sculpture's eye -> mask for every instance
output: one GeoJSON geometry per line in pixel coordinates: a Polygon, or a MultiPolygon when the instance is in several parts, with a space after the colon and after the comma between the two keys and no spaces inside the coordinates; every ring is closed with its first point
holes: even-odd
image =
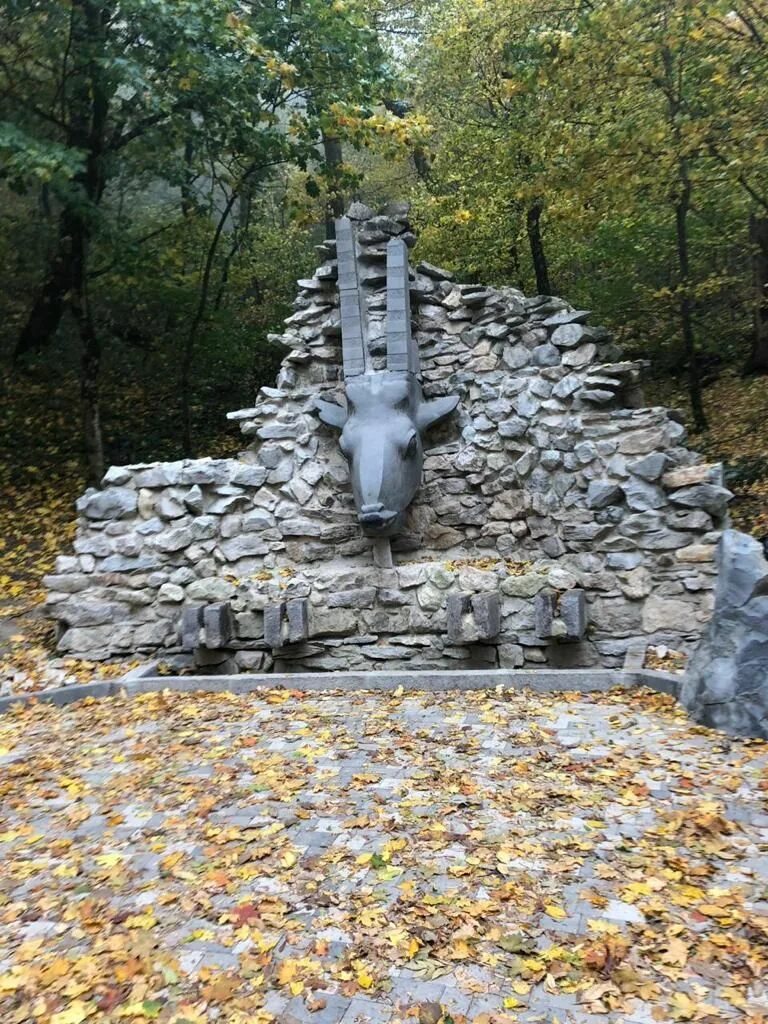
{"type": "Polygon", "coordinates": [[[411,434],[405,449],[405,454],[406,458],[411,458],[415,456],[417,452],[418,442],[418,438],[416,432],[411,434]]]}

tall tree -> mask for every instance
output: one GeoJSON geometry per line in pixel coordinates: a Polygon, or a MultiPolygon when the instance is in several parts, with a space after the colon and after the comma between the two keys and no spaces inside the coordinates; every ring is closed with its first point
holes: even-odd
{"type": "Polygon", "coordinates": [[[736,5],[725,0],[595,0],[561,7],[530,0],[448,0],[429,21],[431,28],[419,56],[422,107],[432,122],[433,172],[428,188],[419,189],[417,207],[427,251],[469,275],[511,281],[549,291],[550,279],[578,301],[602,312],[637,349],[652,342],[671,354],[680,350],[687,367],[692,410],[700,428],[706,422],[701,393],[701,353],[730,350],[747,331],[748,311],[755,310],[752,365],[761,366],[766,293],[758,223],[766,215],[765,182],[768,178],[768,138],[763,128],[768,110],[764,7],[748,0],[736,5]],[[749,252],[754,253],[753,270],[745,267],[749,252]],[[746,236],[751,217],[752,247],[746,236]]]}
{"type": "MultiPolygon", "coordinates": [[[[99,370],[103,351],[93,311],[98,282],[91,260],[95,245],[115,251],[106,260],[113,263],[131,228],[131,203],[116,205],[116,190],[133,177],[137,188],[181,188],[183,216],[217,196],[227,215],[213,226],[213,257],[234,205],[233,192],[260,179],[278,163],[290,160],[305,164],[317,156],[327,106],[342,97],[367,98],[383,67],[375,36],[360,19],[358,2],[326,4],[320,0],[255,2],[235,5],[226,0],[126,0],[108,5],[95,0],[42,3],[35,0],[10,0],[0,36],[0,149],[8,156],[6,176],[17,189],[35,189],[44,180],[58,220],[41,283],[16,342],[16,358],[49,345],[67,311],[76,323],[82,346],[81,396],[90,476],[96,480],[104,469],[99,419],[99,370]],[[322,102],[316,99],[322,82],[322,102]]],[[[201,320],[207,305],[211,260],[201,269],[201,320]]],[[[183,362],[189,364],[194,352],[194,329],[189,335],[183,362]]]]}

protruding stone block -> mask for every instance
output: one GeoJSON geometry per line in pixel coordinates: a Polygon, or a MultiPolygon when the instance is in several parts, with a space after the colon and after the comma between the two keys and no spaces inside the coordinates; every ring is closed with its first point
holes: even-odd
{"type": "Polygon", "coordinates": [[[584,591],[580,589],[572,589],[560,595],[552,591],[543,592],[537,595],[535,602],[535,629],[537,636],[543,639],[555,639],[572,642],[583,638],[586,632],[587,620],[587,611],[584,591]]]}
{"type": "Polygon", "coordinates": [[[562,595],[559,604],[559,616],[565,626],[565,640],[578,640],[583,638],[586,632],[587,620],[585,593],[580,589],[573,589],[562,595]]]}
{"type": "Polygon", "coordinates": [[[535,599],[534,610],[534,619],[536,635],[541,638],[549,638],[553,636],[553,625],[555,617],[556,595],[551,591],[545,591],[538,594],[535,599]]]}
{"type": "Polygon", "coordinates": [[[290,644],[301,643],[309,637],[309,607],[307,598],[297,598],[288,601],[269,604],[264,608],[264,639],[267,646],[278,650],[290,644]]]}
{"type": "Polygon", "coordinates": [[[500,605],[498,592],[487,592],[475,594],[461,592],[449,594],[447,598],[447,627],[448,639],[453,643],[472,643],[492,640],[498,637],[500,630],[500,605]]]}
{"type": "Polygon", "coordinates": [[[181,624],[180,628],[182,649],[186,652],[194,651],[200,644],[200,632],[203,626],[203,620],[204,608],[200,606],[185,608],[182,613],[181,624]]]}
{"type": "Polygon", "coordinates": [[[281,601],[280,603],[268,604],[264,610],[264,635],[265,643],[270,647],[274,649],[279,648],[283,645],[282,632],[282,626],[285,609],[285,604],[281,601]]]}
{"type": "Polygon", "coordinates": [[[231,607],[228,603],[221,603],[207,606],[203,612],[203,632],[204,646],[210,650],[216,650],[228,647],[234,634],[234,620],[231,607]]]}
{"type": "Polygon", "coordinates": [[[286,609],[288,628],[288,633],[287,637],[288,643],[296,643],[307,639],[309,635],[309,606],[307,598],[297,598],[287,602],[286,609]]]}
{"type": "Polygon", "coordinates": [[[471,606],[470,595],[465,593],[452,593],[447,596],[447,630],[448,638],[451,642],[460,643],[464,641],[464,617],[470,614],[471,606]]]}
{"type": "Polygon", "coordinates": [[[491,640],[496,638],[500,631],[500,606],[498,592],[487,592],[474,595],[471,600],[472,613],[477,631],[479,640],[491,640]]]}

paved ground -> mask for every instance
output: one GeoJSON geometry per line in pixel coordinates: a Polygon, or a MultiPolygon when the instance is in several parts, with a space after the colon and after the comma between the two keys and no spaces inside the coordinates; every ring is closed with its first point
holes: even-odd
{"type": "Polygon", "coordinates": [[[250,696],[162,694],[13,712],[0,720],[0,1019],[3,1024],[73,1024],[128,1021],[316,1024],[548,1022],[767,1021],[768,997],[762,977],[768,962],[768,745],[729,740],[690,726],[666,698],[632,692],[598,696],[294,694],[274,692],[250,696]]]}

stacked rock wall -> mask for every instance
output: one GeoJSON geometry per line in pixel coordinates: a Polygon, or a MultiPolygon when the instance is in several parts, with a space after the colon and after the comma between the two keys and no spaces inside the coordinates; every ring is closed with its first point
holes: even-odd
{"type": "MultiPolygon", "coordinates": [[[[49,582],[48,612],[60,622],[61,650],[94,658],[194,653],[198,664],[305,670],[377,667],[419,668],[542,665],[620,665],[628,648],[655,642],[686,649],[697,641],[711,612],[715,546],[725,522],[728,498],[718,467],[704,464],[684,446],[685,428],[666,409],[642,407],[639,364],[620,360],[605,330],[587,326],[588,314],[556,298],[455,283],[448,272],[418,263],[411,291],[426,397],[460,393],[459,410],[426,442],[425,481],[409,513],[407,531],[394,543],[395,569],[377,568],[356,520],[346,467],[335,432],[321,424],[313,408],[317,396],[343,402],[340,331],[334,242],[319,247],[324,261],[312,279],[301,281],[294,312],[275,342],[288,348],[275,388],[262,388],[254,407],[230,414],[251,444],[237,459],[192,461],[112,468],[99,489],[81,497],[75,554],[61,557],[49,582]]],[[[366,294],[371,350],[384,367],[386,243],[393,234],[413,243],[404,208],[395,205],[379,217],[356,205],[361,278],[366,294]]]]}

